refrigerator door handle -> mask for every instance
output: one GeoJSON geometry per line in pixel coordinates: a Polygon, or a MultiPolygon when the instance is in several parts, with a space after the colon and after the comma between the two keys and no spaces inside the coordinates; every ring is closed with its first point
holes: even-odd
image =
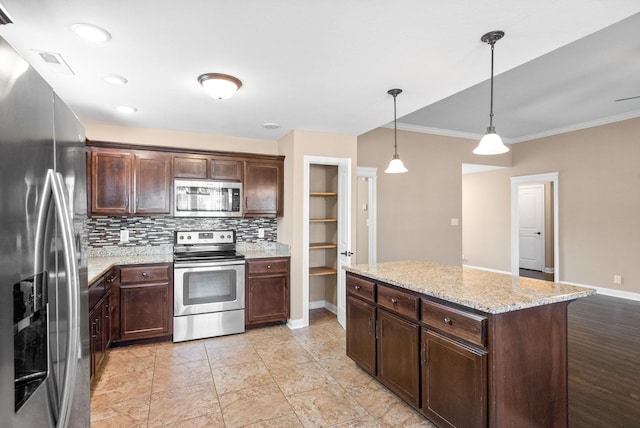
{"type": "Polygon", "coordinates": [[[47,219],[52,194],[54,201],[63,243],[64,261],[68,287],[68,304],[70,317],[68,330],[70,335],[67,344],[67,358],[63,380],[62,391],[56,427],[64,427],[68,425],[78,360],[79,340],[79,277],[77,260],[75,254],[75,246],[72,223],[68,206],[65,195],[63,176],[50,168],[47,172],[46,179],[39,211],[36,235],[35,264],[35,270],[40,271],[44,265],[44,244],[47,219]]]}

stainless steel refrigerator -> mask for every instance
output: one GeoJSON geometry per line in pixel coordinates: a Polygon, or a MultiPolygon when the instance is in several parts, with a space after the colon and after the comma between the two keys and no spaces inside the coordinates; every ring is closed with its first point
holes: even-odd
{"type": "Polygon", "coordinates": [[[84,129],[75,116],[56,95],[43,78],[0,37],[0,371],[0,427],[86,427],[90,425],[89,347],[87,287],[86,232],[86,166],[84,129]]]}

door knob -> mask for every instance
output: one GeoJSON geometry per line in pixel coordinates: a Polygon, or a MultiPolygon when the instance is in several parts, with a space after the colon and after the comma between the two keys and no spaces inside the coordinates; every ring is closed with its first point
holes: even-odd
{"type": "Polygon", "coordinates": [[[342,252],[340,253],[341,255],[350,256],[354,254],[353,252],[347,250],[347,251],[342,252]]]}
{"type": "Polygon", "coordinates": [[[536,232],[537,235],[541,235],[541,232],[536,232]]]}

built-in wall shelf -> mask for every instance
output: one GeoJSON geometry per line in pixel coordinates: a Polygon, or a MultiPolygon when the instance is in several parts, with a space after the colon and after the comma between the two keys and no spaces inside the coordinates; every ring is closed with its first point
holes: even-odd
{"type": "Polygon", "coordinates": [[[335,275],[338,271],[334,268],[325,266],[320,266],[322,267],[313,267],[309,268],[309,275],[312,276],[335,275]]]}
{"type": "Polygon", "coordinates": [[[321,242],[317,243],[310,243],[309,246],[310,249],[328,249],[337,248],[337,244],[329,242],[321,242]]]}
{"type": "Polygon", "coordinates": [[[333,197],[337,196],[337,192],[310,192],[309,195],[311,197],[333,197]]]}
{"type": "Polygon", "coordinates": [[[337,219],[335,218],[318,218],[316,219],[309,219],[310,223],[333,223],[337,222],[337,219]]]}

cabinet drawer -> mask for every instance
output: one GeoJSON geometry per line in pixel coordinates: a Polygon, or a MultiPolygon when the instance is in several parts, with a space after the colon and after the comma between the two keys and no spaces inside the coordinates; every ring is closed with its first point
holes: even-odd
{"type": "Polygon", "coordinates": [[[346,280],[346,285],[347,293],[361,298],[368,301],[373,302],[375,301],[375,283],[361,278],[350,275],[347,275],[346,280]]]}
{"type": "Polygon", "coordinates": [[[134,283],[167,282],[169,281],[169,267],[166,265],[158,265],[154,266],[141,266],[121,267],[121,283],[134,283]]]}
{"type": "Polygon", "coordinates": [[[247,267],[247,271],[249,275],[269,274],[276,273],[288,273],[289,269],[289,260],[285,258],[280,259],[272,259],[250,260],[246,263],[247,267]]]}
{"type": "Polygon", "coordinates": [[[481,346],[486,346],[486,317],[446,306],[429,300],[422,299],[422,320],[427,326],[440,331],[445,332],[462,339],[481,346]]]}
{"type": "Polygon", "coordinates": [[[377,302],[379,306],[389,309],[400,314],[416,320],[418,319],[419,298],[406,292],[381,285],[379,285],[377,292],[377,302]]]}

